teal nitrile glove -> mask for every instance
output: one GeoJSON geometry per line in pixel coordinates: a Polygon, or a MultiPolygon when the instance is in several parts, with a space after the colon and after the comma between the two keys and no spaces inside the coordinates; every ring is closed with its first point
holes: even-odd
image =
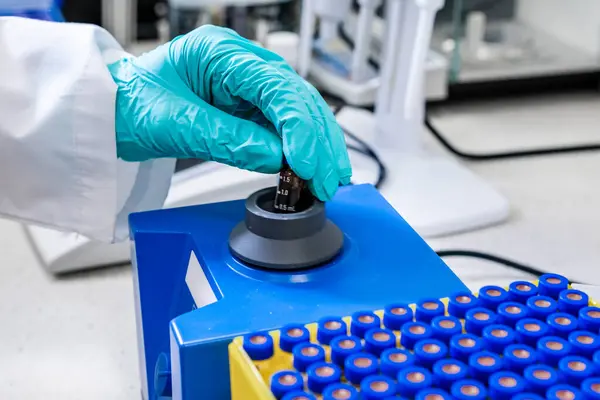
{"type": "Polygon", "coordinates": [[[108,67],[118,87],[116,101],[116,133],[118,157],[128,161],[143,161],[156,158],[196,158],[216,161],[245,169],[268,173],[277,173],[282,165],[283,155],[298,176],[307,181],[315,196],[324,201],[331,199],[340,185],[348,184],[352,173],[343,133],[330,109],[314,87],[301,78],[281,57],[243,38],[232,30],[213,26],[203,26],[137,58],[127,57],[108,67]]]}

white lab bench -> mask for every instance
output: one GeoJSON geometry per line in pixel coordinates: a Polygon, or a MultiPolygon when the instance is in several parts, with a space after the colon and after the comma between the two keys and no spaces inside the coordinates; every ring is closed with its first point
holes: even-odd
{"type": "MultiPolygon", "coordinates": [[[[61,278],[50,277],[38,264],[20,226],[12,222],[0,221],[0,384],[0,399],[95,399],[130,400],[139,398],[132,278],[129,266],[90,271],[61,278]]],[[[468,163],[470,168],[491,183],[511,201],[512,215],[507,223],[482,230],[428,241],[434,249],[460,248],[485,251],[504,256],[551,271],[568,275],[572,279],[600,284],[600,152],[501,161],[468,163]]],[[[469,151],[492,151],[577,143],[600,142],[600,94],[584,94],[498,101],[438,108],[433,111],[433,122],[456,146],[469,151]]],[[[447,259],[448,263],[469,286],[475,288],[488,283],[505,283],[522,275],[500,266],[472,259],[447,259]]]]}

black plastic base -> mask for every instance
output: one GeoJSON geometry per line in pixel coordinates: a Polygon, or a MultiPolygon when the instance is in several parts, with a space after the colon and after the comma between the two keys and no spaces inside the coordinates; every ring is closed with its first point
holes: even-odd
{"type": "Polygon", "coordinates": [[[267,188],[253,194],[246,201],[246,219],[234,228],[230,236],[229,243],[230,250],[235,257],[248,264],[266,269],[283,270],[303,269],[321,265],[332,259],[341,251],[343,244],[343,234],[338,227],[326,218],[324,203],[316,201],[306,207],[303,211],[291,214],[279,213],[271,207],[275,196],[276,188],[267,188]]]}

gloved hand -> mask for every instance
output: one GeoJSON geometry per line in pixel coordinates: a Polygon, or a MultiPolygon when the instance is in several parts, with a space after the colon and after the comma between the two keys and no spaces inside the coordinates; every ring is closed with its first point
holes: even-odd
{"type": "Polygon", "coordinates": [[[118,157],[128,161],[143,161],[155,158],[196,158],[216,161],[241,168],[266,173],[277,173],[282,166],[283,156],[299,177],[306,180],[314,194],[323,201],[331,199],[340,184],[348,184],[352,173],[343,133],[326,103],[315,89],[293,71],[280,56],[258,46],[229,29],[212,26],[203,26],[162,46],[138,58],[128,57],[108,67],[118,87],[116,102],[116,133],[118,157]]]}

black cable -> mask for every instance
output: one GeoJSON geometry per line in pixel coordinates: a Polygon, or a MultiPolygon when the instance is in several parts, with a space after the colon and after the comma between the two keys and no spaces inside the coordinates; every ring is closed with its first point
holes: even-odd
{"type": "Polygon", "coordinates": [[[464,152],[454,147],[433,125],[428,115],[425,116],[425,124],[428,129],[444,147],[452,153],[462,158],[474,161],[495,160],[502,159],[531,157],[535,156],[559,154],[579,152],[595,151],[600,150],[600,144],[593,144],[540,149],[502,152],[485,154],[479,154],[464,152]]]}
{"type": "MultiPolygon", "coordinates": [[[[342,128],[346,136],[347,136],[358,144],[360,147],[355,146],[351,145],[347,145],[348,149],[362,154],[370,158],[377,164],[378,168],[378,176],[376,181],[374,185],[379,190],[387,178],[387,169],[385,165],[377,153],[373,149],[370,145],[360,138],[351,132],[344,128],[342,128]]],[[[343,107],[344,106],[339,106],[332,111],[336,116],[343,107]]]]}
{"type": "MultiPolygon", "coordinates": [[[[440,258],[451,257],[464,257],[481,259],[497,263],[534,276],[539,277],[549,272],[544,271],[540,269],[498,256],[492,254],[469,250],[453,249],[449,250],[441,250],[436,252],[440,258]]],[[[569,280],[570,283],[575,284],[582,284],[579,282],[569,280]]]]}

